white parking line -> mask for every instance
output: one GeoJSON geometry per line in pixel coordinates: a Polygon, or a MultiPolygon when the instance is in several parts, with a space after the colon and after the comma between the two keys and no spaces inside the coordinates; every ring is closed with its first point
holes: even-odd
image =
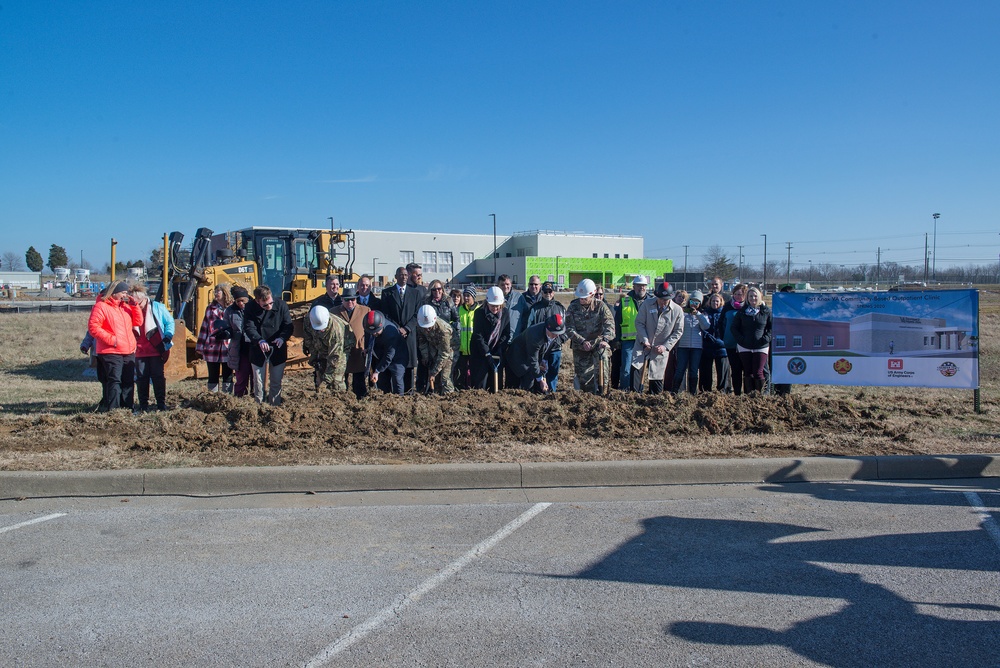
{"type": "Polygon", "coordinates": [[[19,523],[11,526],[0,528],[0,533],[4,533],[10,531],[27,526],[43,522],[61,517],[66,515],[66,513],[57,513],[19,523]]]}
{"type": "Polygon", "coordinates": [[[1000,547],[1000,528],[990,512],[984,505],[982,500],[978,493],[970,491],[965,491],[964,494],[969,503],[979,516],[981,520],[981,528],[985,530],[991,537],[999,549],[1000,547]]]}
{"type": "Polygon", "coordinates": [[[338,654],[369,634],[388,620],[396,616],[411,604],[416,602],[425,595],[454,575],[470,563],[487,552],[549,506],[551,503],[538,503],[488,538],[475,546],[444,569],[424,582],[404,597],[381,611],[331,644],[306,664],[306,668],[317,668],[327,663],[338,654]]]}

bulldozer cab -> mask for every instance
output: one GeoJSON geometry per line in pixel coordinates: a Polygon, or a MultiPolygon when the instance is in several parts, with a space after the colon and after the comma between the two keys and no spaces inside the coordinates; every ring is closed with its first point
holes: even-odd
{"type": "Polygon", "coordinates": [[[245,250],[247,259],[257,263],[259,284],[268,286],[273,294],[290,304],[311,301],[325,292],[325,280],[327,275],[337,275],[345,287],[358,279],[353,274],[354,250],[354,234],[351,230],[337,231],[262,228],[251,228],[237,231],[236,247],[245,250]]]}

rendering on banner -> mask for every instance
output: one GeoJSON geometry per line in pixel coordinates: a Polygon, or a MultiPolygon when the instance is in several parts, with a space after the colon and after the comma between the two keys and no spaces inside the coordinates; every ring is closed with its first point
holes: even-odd
{"type": "Polygon", "coordinates": [[[772,378],[774,383],[847,385],[909,386],[963,389],[979,389],[978,291],[972,290],[941,291],[885,292],[774,293],[773,300],[772,378]]]}

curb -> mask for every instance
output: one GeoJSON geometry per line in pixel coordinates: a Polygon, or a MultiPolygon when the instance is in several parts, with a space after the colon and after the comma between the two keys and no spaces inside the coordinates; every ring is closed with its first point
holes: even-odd
{"type": "Polygon", "coordinates": [[[246,468],[239,467],[106,471],[0,472],[0,499],[85,496],[145,496],[166,495],[213,496],[272,493],[559,488],[754,483],[828,482],[854,480],[916,480],[962,478],[1000,477],[1000,454],[939,456],[812,457],[802,458],[657,460],[562,463],[496,463],[478,464],[301,466],[246,468]]]}

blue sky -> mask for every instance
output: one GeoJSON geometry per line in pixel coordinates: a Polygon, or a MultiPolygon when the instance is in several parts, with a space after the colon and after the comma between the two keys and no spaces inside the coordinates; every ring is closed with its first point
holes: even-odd
{"type": "Polygon", "coordinates": [[[766,233],[769,259],[784,259],[791,241],[793,263],[872,264],[879,246],[884,260],[922,265],[924,236],[939,211],[936,266],[997,262],[1000,135],[1000,3],[746,1],[631,2],[175,2],[42,2],[10,0],[0,7],[0,252],[59,244],[103,267],[113,235],[121,259],[145,258],[165,231],[226,230],[252,225],[325,226],[331,215],[342,228],[492,233],[492,212],[501,234],[537,229],[642,234],[649,257],[670,257],[680,269],[686,245],[693,269],[711,244],[721,244],[734,259],[741,244],[747,264],[760,264],[766,233]]]}

